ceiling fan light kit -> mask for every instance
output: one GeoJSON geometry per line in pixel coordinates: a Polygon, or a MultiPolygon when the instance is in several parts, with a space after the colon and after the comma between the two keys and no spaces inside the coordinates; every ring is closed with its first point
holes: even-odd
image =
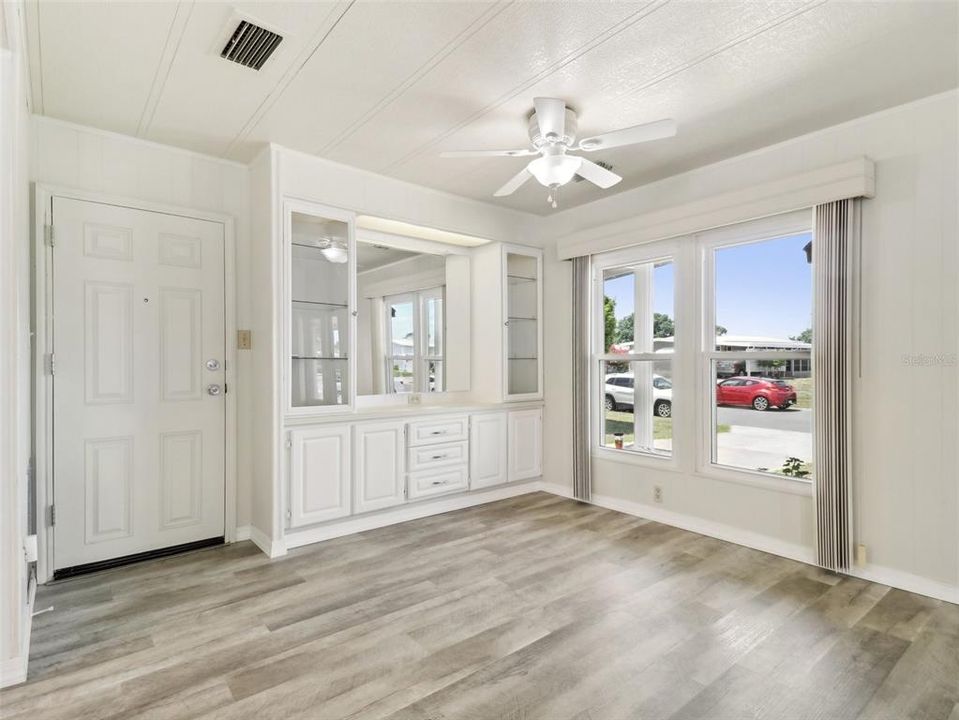
{"type": "Polygon", "coordinates": [[[623,179],[602,165],[579,156],[566,154],[570,151],[588,152],[646,142],[675,135],[677,130],[675,121],[667,119],[626,128],[582,139],[576,143],[578,124],[576,113],[561,99],[534,97],[534,110],[529,120],[528,131],[531,147],[525,149],[505,150],[453,151],[441,153],[443,157],[453,158],[470,157],[519,157],[540,155],[493,194],[497,197],[509,196],[532,177],[550,190],[547,201],[553,208],[557,207],[556,197],[558,188],[570,182],[577,175],[603,189],[611,187],[623,179]]]}
{"type": "Polygon", "coordinates": [[[324,243],[320,245],[320,251],[326,260],[334,264],[341,264],[348,262],[348,252],[345,244],[336,241],[328,238],[324,243]]]}

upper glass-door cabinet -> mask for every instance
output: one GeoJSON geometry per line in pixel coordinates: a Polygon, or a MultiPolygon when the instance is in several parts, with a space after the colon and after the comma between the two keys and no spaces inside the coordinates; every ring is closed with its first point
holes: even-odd
{"type": "Polygon", "coordinates": [[[354,348],[354,277],[355,251],[352,214],[299,201],[286,201],[284,208],[286,226],[287,329],[288,396],[291,411],[302,413],[325,408],[349,408],[353,405],[354,348]]]}
{"type": "Polygon", "coordinates": [[[504,324],[505,328],[504,339],[505,351],[504,394],[507,400],[519,400],[538,399],[542,397],[542,254],[539,250],[512,245],[503,245],[504,324]]]}

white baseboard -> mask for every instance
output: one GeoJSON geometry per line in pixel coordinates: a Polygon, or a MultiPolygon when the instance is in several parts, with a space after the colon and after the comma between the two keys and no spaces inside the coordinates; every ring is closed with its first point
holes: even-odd
{"type": "MultiPolygon", "coordinates": [[[[785,542],[776,538],[660,508],[610,496],[594,495],[591,504],[659,522],[812,565],[816,565],[814,548],[785,542]]],[[[952,603],[959,604],[959,587],[883,566],[868,565],[849,569],[847,575],[952,603]]],[[[566,486],[543,482],[540,486],[542,490],[564,497],[572,497],[571,489],[566,486]]]]}
{"type": "Polygon", "coordinates": [[[27,678],[31,632],[32,628],[32,618],[37,584],[35,578],[30,580],[27,605],[25,609],[25,627],[18,656],[3,660],[0,664],[0,689],[25,682],[27,678]]]}
{"type": "Polygon", "coordinates": [[[252,528],[249,524],[244,526],[238,526],[235,530],[234,537],[234,541],[237,542],[246,541],[251,539],[251,534],[252,528]]]}
{"type": "Polygon", "coordinates": [[[787,542],[762,534],[656,507],[609,496],[593,495],[592,504],[676,527],[809,564],[814,564],[814,548],[787,542]]]}
{"type": "Polygon", "coordinates": [[[959,587],[891,568],[868,564],[864,566],[852,568],[847,574],[851,576],[952,603],[959,604],[959,587]]]}
{"type": "Polygon", "coordinates": [[[249,539],[265,554],[272,559],[286,555],[287,548],[283,540],[273,541],[264,533],[258,528],[254,526],[249,526],[250,534],[249,539]]]}
{"type": "Polygon", "coordinates": [[[389,510],[332,522],[319,526],[288,532],[284,539],[287,548],[293,548],[347,535],[408,521],[530,493],[541,490],[542,483],[536,480],[476,491],[445,498],[439,498],[402,506],[389,510]]]}

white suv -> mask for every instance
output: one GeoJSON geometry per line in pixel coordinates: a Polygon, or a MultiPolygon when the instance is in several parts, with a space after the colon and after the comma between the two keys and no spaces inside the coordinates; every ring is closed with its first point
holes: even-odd
{"type": "MultiPolygon", "coordinates": [[[[604,403],[606,410],[611,411],[622,409],[632,410],[634,403],[634,376],[632,372],[607,375],[605,379],[605,398],[604,403]]],[[[671,404],[672,386],[671,381],[660,375],[653,375],[653,412],[655,416],[666,418],[671,417],[671,404]]]]}

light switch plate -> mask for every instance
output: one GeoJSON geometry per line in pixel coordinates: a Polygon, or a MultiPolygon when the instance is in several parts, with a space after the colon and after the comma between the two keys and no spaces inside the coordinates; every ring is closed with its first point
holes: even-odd
{"type": "Polygon", "coordinates": [[[249,350],[252,346],[251,330],[237,330],[237,349],[244,350],[249,350]]]}

